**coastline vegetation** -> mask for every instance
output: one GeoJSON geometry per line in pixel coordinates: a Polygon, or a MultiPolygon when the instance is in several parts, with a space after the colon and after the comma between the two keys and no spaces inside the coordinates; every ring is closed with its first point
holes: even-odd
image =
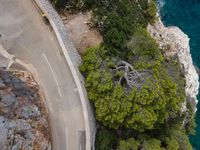
{"type": "Polygon", "coordinates": [[[67,0],[54,1],[57,7],[64,8],[69,11],[74,12],[89,10],[93,10],[93,25],[99,30],[103,37],[103,43],[98,47],[88,49],[83,57],[83,63],[80,70],[85,78],[85,86],[87,90],[89,99],[94,107],[95,113],[99,128],[97,133],[95,146],[97,150],[135,150],[139,149],[144,150],[193,150],[188,139],[188,134],[193,133],[195,124],[193,119],[194,115],[193,107],[188,100],[187,105],[187,111],[183,113],[182,107],[187,98],[185,94],[185,82],[184,75],[179,63],[173,59],[166,59],[163,54],[163,50],[160,50],[156,42],[147,31],[147,24],[153,24],[156,20],[156,0],[67,0]]]}

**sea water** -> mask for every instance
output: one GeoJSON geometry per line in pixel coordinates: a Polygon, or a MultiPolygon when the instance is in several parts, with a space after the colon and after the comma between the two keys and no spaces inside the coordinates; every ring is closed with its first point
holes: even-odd
{"type": "MultiPolygon", "coordinates": [[[[192,56],[194,65],[196,65],[199,69],[200,67],[200,0],[158,0],[158,6],[160,10],[160,14],[162,20],[166,26],[176,26],[180,28],[183,32],[189,36],[190,40],[190,49],[192,56]]],[[[194,136],[190,136],[190,141],[194,148],[195,149],[200,150],[200,101],[197,106],[196,119],[197,126],[196,129],[196,135],[194,136]]],[[[200,96],[198,96],[199,101],[200,100],[200,96]]]]}

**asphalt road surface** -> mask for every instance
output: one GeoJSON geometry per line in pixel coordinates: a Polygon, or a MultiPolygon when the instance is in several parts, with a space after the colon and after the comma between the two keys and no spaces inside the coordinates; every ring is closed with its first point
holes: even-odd
{"type": "Polygon", "coordinates": [[[50,27],[46,24],[44,22],[42,18],[30,0],[0,0],[0,44],[10,53],[14,55],[26,63],[31,64],[36,68],[42,87],[45,93],[46,98],[46,102],[49,110],[52,133],[53,147],[54,150],[85,150],[85,131],[83,114],[80,100],[74,80],[66,61],[62,55],[60,47],[54,34],[50,27]]]}

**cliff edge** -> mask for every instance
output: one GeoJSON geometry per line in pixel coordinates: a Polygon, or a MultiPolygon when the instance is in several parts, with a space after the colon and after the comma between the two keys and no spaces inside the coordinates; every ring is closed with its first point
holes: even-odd
{"type": "MultiPolygon", "coordinates": [[[[198,81],[199,77],[197,72],[193,64],[192,58],[190,53],[189,40],[188,36],[181,31],[178,27],[170,26],[172,27],[165,27],[161,20],[159,18],[158,21],[152,26],[153,25],[148,25],[148,30],[151,35],[157,42],[160,48],[166,50],[164,55],[167,57],[172,57],[177,56],[184,72],[186,82],[185,89],[186,95],[190,100],[193,103],[197,104],[197,96],[199,87],[199,83],[198,81]]],[[[187,106],[183,105],[183,110],[185,110],[187,106]]]]}

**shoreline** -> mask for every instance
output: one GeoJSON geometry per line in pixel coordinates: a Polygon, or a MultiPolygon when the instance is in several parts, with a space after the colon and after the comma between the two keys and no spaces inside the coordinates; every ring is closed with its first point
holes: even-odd
{"type": "MultiPolygon", "coordinates": [[[[168,49],[165,56],[169,57],[173,56],[172,57],[176,55],[177,56],[182,69],[183,69],[186,82],[185,90],[186,96],[187,98],[188,96],[191,103],[195,103],[195,112],[196,110],[196,105],[198,101],[197,98],[199,87],[199,76],[194,66],[190,52],[189,40],[190,40],[186,34],[180,29],[178,27],[172,26],[166,27],[162,22],[160,18],[158,18],[158,20],[153,26],[149,25],[147,29],[152,37],[156,40],[158,44],[161,49],[164,49],[170,45],[169,51],[168,49]]],[[[184,102],[182,110],[185,111],[187,110],[186,105],[186,101],[184,102]]]]}

